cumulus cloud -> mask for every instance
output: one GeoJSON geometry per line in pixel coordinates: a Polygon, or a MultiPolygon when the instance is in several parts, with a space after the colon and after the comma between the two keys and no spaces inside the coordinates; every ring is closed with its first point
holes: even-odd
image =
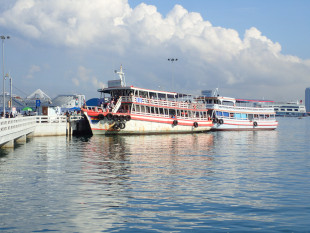
{"type": "Polygon", "coordinates": [[[95,76],[92,75],[92,71],[83,66],[79,66],[75,77],[73,78],[72,79],[72,83],[76,86],[84,85],[84,86],[89,84],[90,83],[92,84],[94,88],[99,88],[104,87],[104,84],[98,80],[95,76]]]}
{"type": "Polygon", "coordinates": [[[36,65],[32,65],[29,69],[28,74],[26,76],[27,79],[33,79],[35,74],[36,73],[37,73],[41,71],[41,67],[36,65]]]}
{"type": "MultiPolygon", "coordinates": [[[[310,62],[291,55],[285,55],[281,53],[281,45],[271,40],[255,27],[249,28],[242,36],[234,29],[213,26],[211,22],[204,19],[199,13],[189,12],[181,5],[177,5],[165,16],[161,15],[155,6],[143,3],[132,9],[126,0],[74,0],[16,0],[14,4],[7,6],[6,10],[0,13],[0,26],[13,29],[21,34],[26,38],[43,41],[48,44],[75,49],[86,47],[92,47],[103,53],[113,51],[115,57],[119,56],[135,58],[136,62],[131,60],[130,64],[137,67],[131,69],[136,74],[142,73],[150,78],[139,81],[145,85],[153,85],[147,81],[157,82],[154,86],[162,85],[165,81],[168,88],[167,75],[171,70],[167,62],[165,74],[155,80],[151,74],[143,73],[140,68],[142,66],[149,67],[152,73],[162,69],[162,61],[171,55],[178,56],[179,62],[175,63],[175,69],[174,74],[178,81],[178,89],[183,91],[190,90],[211,89],[219,86],[228,94],[241,94],[247,97],[256,97],[266,96],[272,98],[276,98],[295,87],[295,96],[304,91],[305,85],[308,85],[308,77],[310,69],[310,62]],[[151,64],[146,62],[152,60],[151,64]]],[[[79,66],[76,77],[71,78],[76,87],[88,82],[98,86],[103,84],[83,66],[79,66]]]]}

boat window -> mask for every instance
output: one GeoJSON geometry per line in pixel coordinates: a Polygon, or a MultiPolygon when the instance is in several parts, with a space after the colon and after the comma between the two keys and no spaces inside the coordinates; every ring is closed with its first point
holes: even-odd
{"type": "Polygon", "coordinates": [[[229,117],[229,112],[223,112],[223,116],[225,117],[229,117]]]}
{"type": "Polygon", "coordinates": [[[166,116],[169,117],[169,109],[164,109],[165,113],[166,116]]]}
{"type": "Polygon", "coordinates": [[[216,115],[218,116],[222,116],[222,112],[218,111],[216,111],[216,115]]]}
{"type": "Polygon", "coordinates": [[[188,117],[188,111],[184,111],[184,117],[188,117]]]}
{"type": "Polygon", "coordinates": [[[170,117],[174,117],[175,115],[175,110],[173,109],[169,109],[169,115],[170,117]]]}
{"type": "Polygon", "coordinates": [[[253,119],[253,114],[248,114],[248,119],[251,120],[253,119]]]}
{"type": "Polygon", "coordinates": [[[224,105],[233,106],[235,104],[233,102],[229,101],[223,101],[222,105],[223,104],[224,105]]]}

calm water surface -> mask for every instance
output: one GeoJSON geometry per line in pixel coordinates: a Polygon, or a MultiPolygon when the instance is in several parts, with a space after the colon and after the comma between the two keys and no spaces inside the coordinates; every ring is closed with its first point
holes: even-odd
{"type": "Polygon", "coordinates": [[[123,136],[107,137],[103,136],[83,137],[41,137],[29,139],[27,143],[18,145],[14,150],[0,150],[0,231],[7,232],[195,232],[310,232],[310,117],[305,119],[289,118],[279,118],[280,127],[275,131],[247,132],[212,132],[204,134],[137,136],[123,136]]]}

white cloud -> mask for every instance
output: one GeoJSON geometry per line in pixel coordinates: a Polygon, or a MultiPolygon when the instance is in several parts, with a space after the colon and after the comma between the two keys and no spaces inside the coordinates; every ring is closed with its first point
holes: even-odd
{"type": "MultiPolygon", "coordinates": [[[[175,65],[175,75],[178,81],[177,89],[188,89],[195,90],[215,88],[219,86],[229,94],[234,94],[234,90],[243,89],[244,93],[236,92],[247,97],[258,97],[264,93],[271,98],[279,97],[291,87],[295,88],[295,96],[304,91],[304,86],[308,85],[308,78],[310,71],[310,61],[306,61],[294,56],[281,54],[281,44],[271,40],[265,36],[255,27],[248,29],[242,37],[233,29],[213,26],[210,22],[203,19],[199,13],[189,12],[180,5],[176,5],[164,18],[154,6],[143,3],[132,9],[129,5],[127,0],[74,0],[16,0],[14,4],[5,11],[0,14],[0,26],[14,30],[20,33],[25,37],[64,47],[68,46],[73,49],[78,49],[92,47],[102,54],[109,53],[119,60],[119,56],[130,59],[130,64],[137,67],[132,69],[132,75],[142,73],[151,78],[145,71],[141,71],[141,66],[148,67],[150,72],[165,69],[166,73],[170,72],[169,63],[163,68],[162,61],[171,55],[178,56],[180,60],[175,65]]],[[[92,71],[80,65],[76,77],[72,78],[74,85],[78,86],[90,82],[97,86],[102,84],[91,73],[92,71]]],[[[162,77],[139,80],[146,85],[152,85],[149,80],[160,83],[167,81],[167,75],[162,77]]]]}
{"type": "Polygon", "coordinates": [[[33,79],[35,74],[36,73],[37,73],[41,71],[41,67],[36,65],[32,65],[29,69],[28,74],[26,76],[27,79],[33,79]]]}
{"type": "Polygon", "coordinates": [[[88,69],[87,68],[83,66],[79,66],[75,77],[73,78],[72,79],[73,84],[76,86],[81,86],[86,87],[86,88],[91,86],[91,88],[96,90],[98,88],[104,87],[104,84],[98,80],[95,76],[92,75],[92,70],[88,69]],[[93,85],[90,85],[91,84],[93,85]]]}
{"type": "Polygon", "coordinates": [[[104,88],[105,86],[103,82],[97,81],[99,80],[95,77],[92,78],[92,83],[94,87],[95,88],[99,88],[97,89],[101,88],[104,88]]]}
{"type": "Polygon", "coordinates": [[[76,78],[72,78],[72,81],[75,86],[80,86],[80,81],[76,78]]]}

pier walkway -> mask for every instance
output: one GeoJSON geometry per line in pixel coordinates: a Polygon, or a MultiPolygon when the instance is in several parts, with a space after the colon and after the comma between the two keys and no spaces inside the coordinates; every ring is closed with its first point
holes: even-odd
{"type": "Polygon", "coordinates": [[[70,135],[79,128],[79,122],[82,117],[78,116],[71,117],[68,120],[66,116],[41,116],[30,116],[11,118],[6,118],[0,119],[0,147],[7,148],[14,148],[14,142],[26,142],[27,136],[31,137],[44,136],[53,136],[70,135]]]}
{"type": "Polygon", "coordinates": [[[34,116],[28,116],[30,117],[26,117],[8,118],[0,119],[0,147],[14,147],[14,141],[26,142],[26,136],[32,133],[34,133],[36,126],[36,117],[34,116]]]}

